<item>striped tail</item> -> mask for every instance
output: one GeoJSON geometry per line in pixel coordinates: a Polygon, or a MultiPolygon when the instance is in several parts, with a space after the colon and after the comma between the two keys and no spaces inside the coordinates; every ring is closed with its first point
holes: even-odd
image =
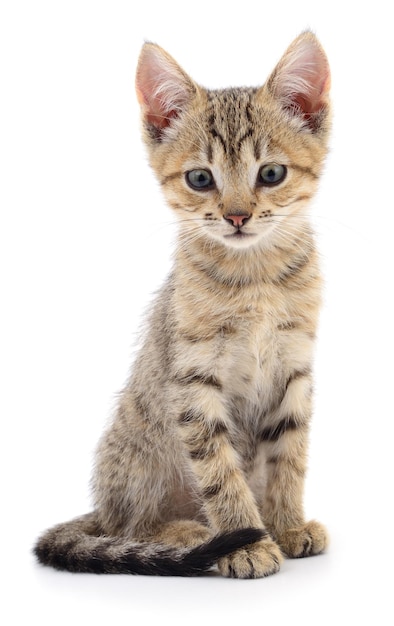
{"type": "Polygon", "coordinates": [[[94,512],[66,523],[58,525],[44,533],[34,548],[35,555],[42,564],[51,566],[57,569],[80,573],[157,575],[162,576],[198,576],[209,570],[221,558],[245,546],[257,542],[267,534],[264,530],[252,528],[241,529],[217,535],[207,542],[193,548],[174,548],[158,544],[138,543],[117,537],[100,536],[94,512]]]}

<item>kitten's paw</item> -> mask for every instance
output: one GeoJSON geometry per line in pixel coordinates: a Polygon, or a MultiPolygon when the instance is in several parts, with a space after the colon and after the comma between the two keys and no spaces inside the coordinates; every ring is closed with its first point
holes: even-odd
{"type": "Polygon", "coordinates": [[[328,535],[323,525],[315,521],[311,521],[298,528],[289,529],[277,537],[277,541],[285,555],[291,558],[300,558],[320,554],[327,548],[328,542],[328,535]]]}
{"type": "Polygon", "coordinates": [[[162,526],[159,531],[153,535],[148,539],[152,542],[164,543],[164,544],[176,547],[195,547],[209,541],[213,536],[212,531],[203,525],[193,520],[176,520],[167,523],[162,526]]]}
{"type": "Polygon", "coordinates": [[[222,575],[227,577],[248,579],[264,577],[275,573],[280,569],[280,565],[283,559],[280,549],[277,544],[270,539],[268,539],[244,548],[243,548],[228,556],[221,558],[218,563],[219,570],[222,575]]]}

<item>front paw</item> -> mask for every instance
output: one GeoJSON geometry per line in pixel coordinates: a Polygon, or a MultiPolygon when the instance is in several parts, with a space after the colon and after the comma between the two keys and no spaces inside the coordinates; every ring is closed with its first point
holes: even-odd
{"type": "Polygon", "coordinates": [[[327,548],[328,542],[328,535],[323,525],[315,521],[311,521],[299,527],[290,529],[280,534],[276,539],[285,555],[291,558],[300,558],[320,554],[327,548]]]}
{"type": "Polygon", "coordinates": [[[227,577],[248,579],[264,577],[275,573],[280,569],[280,565],[283,559],[280,549],[271,539],[267,539],[241,549],[232,554],[220,559],[218,563],[219,570],[222,575],[227,577]]]}

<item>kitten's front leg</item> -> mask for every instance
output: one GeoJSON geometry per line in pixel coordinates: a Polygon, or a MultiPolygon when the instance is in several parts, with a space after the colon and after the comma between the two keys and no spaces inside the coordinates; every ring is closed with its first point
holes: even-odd
{"type": "MultiPolygon", "coordinates": [[[[183,407],[178,416],[179,432],[187,450],[194,473],[197,478],[204,501],[206,513],[213,528],[219,532],[249,527],[263,528],[263,524],[252,493],[247,485],[236,454],[230,440],[230,432],[231,426],[227,414],[220,382],[212,376],[193,373],[183,377],[183,381],[187,380],[187,389],[178,390],[183,396],[183,407]]],[[[222,558],[219,562],[219,569],[223,575],[242,578],[255,578],[269,575],[278,571],[282,558],[280,550],[267,533],[265,539],[258,543],[238,551],[229,557],[222,558]]]]}
{"type": "Polygon", "coordinates": [[[269,530],[286,555],[290,557],[303,557],[321,553],[327,546],[328,538],[324,527],[316,521],[305,522],[303,507],[303,496],[309,426],[311,407],[311,376],[308,370],[295,372],[288,382],[286,392],[274,421],[265,426],[261,434],[261,440],[266,452],[267,466],[267,482],[265,496],[262,508],[264,520],[269,530]]]}

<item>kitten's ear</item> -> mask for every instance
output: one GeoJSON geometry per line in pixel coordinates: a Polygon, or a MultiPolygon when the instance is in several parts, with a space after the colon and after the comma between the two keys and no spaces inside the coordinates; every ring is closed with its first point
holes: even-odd
{"type": "Polygon", "coordinates": [[[281,103],[284,108],[294,115],[302,117],[308,127],[313,131],[317,131],[322,122],[329,103],[330,71],[327,58],[319,42],[313,33],[306,31],[294,40],[281,59],[268,81],[267,86],[270,91],[281,103]]]}
{"type": "Polygon", "coordinates": [[[150,124],[154,126],[158,133],[170,125],[172,119],[178,116],[183,109],[196,93],[197,87],[170,55],[157,45],[152,43],[145,43],[142,49],[137,67],[136,80],[136,87],[137,95],[145,120],[150,124]]]}

